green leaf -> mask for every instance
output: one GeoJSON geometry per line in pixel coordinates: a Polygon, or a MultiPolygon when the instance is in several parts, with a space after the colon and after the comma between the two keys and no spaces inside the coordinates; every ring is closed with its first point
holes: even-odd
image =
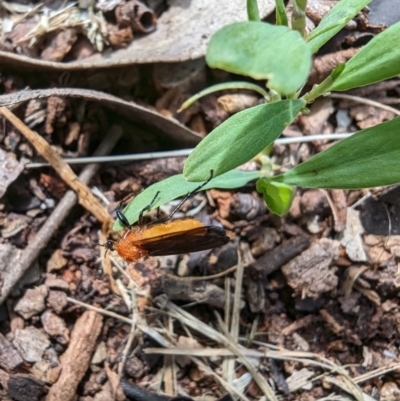
{"type": "Polygon", "coordinates": [[[346,65],[345,63],[341,63],[335,68],[334,69],[330,75],[332,79],[333,82],[338,79],[338,77],[342,74],[345,69],[346,65]]]}
{"type": "Polygon", "coordinates": [[[276,25],[288,26],[288,21],[286,13],[285,5],[283,0],[276,0],[276,25]]]}
{"type": "Polygon", "coordinates": [[[201,141],[188,158],[184,168],[184,177],[189,180],[197,182],[204,181],[208,178],[210,170],[213,169],[215,177],[239,166],[253,158],[280,135],[285,127],[295,119],[298,113],[305,104],[303,100],[298,100],[287,100],[256,106],[237,113],[224,122],[201,141]]]}
{"type": "Polygon", "coordinates": [[[280,176],[274,177],[275,181],[292,185],[315,188],[325,188],[356,189],[396,184],[400,182],[400,116],[392,120],[361,131],[341,141],[280,176]]]}
{"type": "Polygon", "coordinates": [[[338,32],[364,7],[373,0],[341,0],[327,13],[316,28],[309,35],[307,39],[309,46],[313,55],[318,50],[330,39],[338,32]]]}
{"type": "Polygon", "coordinates": [[[260,21],[259,9],[258,8],[257,0],[247,0],[247,10],[248,20],[251,21],[260,21]]]}
{"type": "MultiPolygon", "coordinates": [[[[186,195],[196,189],[200,183],[189,182],[184,179],[182,173],[168,178],[162,181],[152,185],[135,197],[135,199],[127,205],[123,211],[129,222],[133,224],[137,222],[140,213],[146,206],[150,204],[157,192],[159,192],[155,202],[150,209],[154,209],[175,199],[186,195]]],[[[206,190],[212,188],[228,189],[241,187],[254,180],[260,177],[260,171],[250,171],[232,170],[225,174],[212,179],[202,190],[206,190]]],[[[123,229],[125,227],[117,220],[112,228],[116,231],[123,229]]]]}
{"type": "Polygon", "coordinates": [[[311,67],[311,55],[309,47],[299,33],[284,26],[276,26],[263,22],[248,21],[234,23],[224,27],[213,35],[208,46],[206,57],[207,64],[212,68],[219,68],[234,73],[252,77],[257,80],[268,79],[267,86],[281,94],[287,95],[295,93],[306,81],[311,67]]]}
{"type": "Polygon", "coordinates": [[[295,195],[295,188],[291,186],[274,181],[267,178],[260,178],[257,182],[256,187],[257,191],[262,194],[269,210],[273,213],[279,216],[285,215],[289,210],[292,204],[293,199],[295,195]]]}
{"type": "Polygon", "coordinates": [[[354,88],[367,85],[397,76],[400,72],[400,48],[398,44],[400,35],[400,22],[398,22],[376,36],[345,64],[344,70],[333,83],[330,89],[332,91],[345,91],[354,88]]]}

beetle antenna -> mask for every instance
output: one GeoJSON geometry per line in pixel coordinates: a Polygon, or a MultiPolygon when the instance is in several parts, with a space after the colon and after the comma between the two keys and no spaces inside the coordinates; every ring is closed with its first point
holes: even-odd
{"type": "Polygon", "coordinates": [[[168,216],[155,221],[155,222],[151,223],[151,225],[155,224],[159,224],[167,221],[172,218],[175,213],[179,210],[186,200],[190,197],[195,193],[199,191],[211,181],[213,177],[214,171],[213,169],[210,169],[210,175],[208,179],[196,188],[187,194],[179,203],[175,208],[168,216]]]}

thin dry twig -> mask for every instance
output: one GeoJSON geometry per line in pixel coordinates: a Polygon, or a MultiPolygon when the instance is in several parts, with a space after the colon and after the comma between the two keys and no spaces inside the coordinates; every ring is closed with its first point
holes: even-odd
{"type": "MultiPolygon", "coordinates": [[[[232,279],[227,277],[225,279],[225,304],[224,309],[225,313],[224,314],[225,322],[226,327],[230,327],[231,323],[232,314],[231,313],[231,301],[232,303],[231,294],[231,285],[232,279]]],[[[234,366],[235,358],[229,357],[225,357],[223,360],[222,370],[223,378],[229,382],[232,383],[234,376],[233,377],[234,370],[234,366]]]]}
{"type": "MultiPolygon", "coordinates": [[[[45,248],[58,229],[65,220],[70,211],[76,203],[77,199],[77,194],[73,191],[67,191],[52,213],[33,239],[24,250],[21,256],[18,260],[12,267],[10,274],[3,274],[2,280],[3,280],[0,297],[0,304],[5,301],[12,289],[37,258],[42,250],[45,248]]],[[[122,129],[118,126],[113,126],[95,152],[95,154],[100,155],[106,154],[110,152],[118,141],[122,133],[122,129]]],[[[91,179],[99,169],[99,165],[92,164],[85,167],[79,177],[80,181],[83,185],[91,179]]]]}
{"type": "Polygon", "coordinates": [[[70,297],[66,297],[67,301],[72,303],[83,307],[89,310],[91,310],[99,313],[106,316],[112,317],[116,319],[124,322],[130,324],[132,323],[132,320],[128,318],[113,312],[98,308],[86,303],[82,302],[70,297]]]}
{"type": "Polygon", "coordinates": [[[345,94],[333,93],[329,95],[332,98],[349,100],[360,103],[375,107],[394,113],[394,114],[399,116],[400,115],[400,111],[399,110],[376,101],[357,96],[345,94]]]}
{"type": "MultiPolygon", "coordinates": [[[[243,354],[250,358],[257,358],[259,359],[268,358],[293,362],[300,363],[307,366],[315,366],[327,370],[324,374],[316,376],[309,380],[311,382],[315,381],[334,373],[347,377],[347,381],[350,380],[355,384],[362,383],[375,377],[384,375],[400,368],[400,363],[392,364],[386,367],[382,367],[354,378],[350,377],[344,368],[325,358],[320,355],[310,352],[294,351],[282,349],[272,345],[254,341],[254,343],[272,348],[264,352],[253,349],[242,349],[243,354]]],[[[145,348],[143,351],[147,354],[173,355],[177,356],[182,355],[190,355],[194,357],[219,357],[236,356],[232,350],[224,348],[187,349],[180,347],[172,347],[170,348],[145,348]]],[[[300,387],[308,383],[303,383],[300,387]]],[[[247,339],[241,339],[244,341],[247,339]]]]}
{"type": "Polygon", "coordinates": [[[46,401],[71,401],[75,398],[77,387],[88,369],[92,355],[96,347],[96,343],[102,327],[103,317],[100,315],[91,311],[85,311],[82,315],[76,322],[73,330],[71,334],[71,339],[67,349],[60,359],[62,368],[61,373],[57,381],[52,385],[46,398],[46,401]]]}
{"type": "MultiPolygon", "coordinates": [[[[186,356],[202,370],[207,374],[211,376],[228,392],[236,395],[240,399],[244,401],[249,401],[249,399],[243,394],[239,392],[236,388],[232,386],[215,373],[209,366],[197,358],[193,357],[190,352],[186,352],[186,356]]],[[[104,310],[74,299],[67,296],[68,301],[77,305],[79,305],[85,308],[99,313],[103,315],[115,318],[126,323],[131,324],[131,319],[127,318],[116,313],[104,310]]],[[[172,347],[172,344],[158,333],[157,331],[152,328],[148,326],[143,322],[137,324],[138,329],[150,337],[159,344],[164,347],[163,350],[172,347]]],[[[174,340],[175,345],[178,344],[174,340]]]]}
{"type": "MultiPolygon", "coordinates": [[[[230,333],[232,340],[236,343],[238,342],[239,330],[239,322],[240,314],[241,298],[243,282],[244,270],[244,266],[242,262],[240,253],[238,250],[238,262],[236,266],[237,268],[236,273],[236,277],[234,297],[233,302],[231,322],[230,329],[230,333]]],[[[235,358],[228,358],[226,364],[225,379],[231,384],[235,378],[235,358]]],[[[226,326],[227,328],[230,326],[226,326]]]]}
{"type": "Polygon", "coordinates": [[[393,371],[400,369],[400,363],[395,363],[388,366],[378,368],[372,371],[363,374],[355,378],[354,377],[354,382],[359,383],[366,382],[364,381],[370,380],[376,377],[382,376],[393,371]]]}
{"type": "Polygon", "coordinates": [[[236,355],[252,376],[254,380],[263,392],[267,399],[267,400],[276,401],[278,400],[272,389],[266,380],[262,375],[259,375],[249,359],[243,354],[241,346],[235,343],[221,333],[218,332],[209,326],[205,324],[171,302],[167,302],[167,308],[173,317],[184,323],[188,326],[215,341],[222,344],[229,349],[236,355]]]}
{"type": "Polygon", "coordinates": [[[136,327],[139,314],[139,313],[136,296],[135,292],[133,288],[131,288],[131,301],[132,309],[131,330],[126,345],[122,353],[122,358],[118,368],[118,374],[121,378],[123,370],[129,351],[131,348],[133,341],[135,337],[136,327]]]}
{"type": "Polygon", "coordinates": [[[244,265],[242,262],[240,253],[238,250],[238,260],[236,273],[236,277],[234,298],[231,323],[230,333],[232,337],[236,343],[238,342],[239,330],[239,325],[241,305],[241,298],[243,285],[244,269],[244,265]]]}
{"type": "Polygon", "coordinates": [[[106,227],[111,227],[111,218],[107,211],[94,196],[89,189],[76,175],[67,163],[58,155],[54,151],[46,140],[26,126],[21,120],[5,107],[0,107],[0,113],[21,132],[24,136],[32,145],[40,155],[48,161],[66,183],[77,193],[79,203],[87,210],[91,213],[106,227]]]}
{"type": "MultiPolygon", "coordinates": [[[[167,394],[175,396],[177,393],[178,383],[177,385],[176,368],[175,356],[169,356],[164,359],[164,370],[163,379],[165,391],[167,394]]],[[[168,316],[167,324],[169,333],[172,333],[173,333],[173,320],[168,316]]],[[[170,335],[171,339],[174,336],[170,335]]]]}
{"type": "Polygon", "coordinates": [[[176,281],[182,281],[191,282],[196,281],[213,280],[217,278],[220,278],[229,274],[232,272],[236,271],[239,265],[235,265],[219,273],[213,274],[214,275],[202,276],[194,276],[178,277],[174,275],[170,274],[164,274],[172,278],[176,281]]]}

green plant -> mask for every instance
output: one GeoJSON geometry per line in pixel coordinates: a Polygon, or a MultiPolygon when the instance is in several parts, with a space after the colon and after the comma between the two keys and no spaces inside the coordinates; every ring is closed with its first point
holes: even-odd
{"type": "MultiPolygon", "coordinates": [[[[195,149],[186,162],[182,176],[177,176],[173,189],[169,179],[159,183],[142,193],[125,211],[130,221],[136,222],[138,211],[159,189],[160,197],[154,207],[187,193],[194,186],[194,182],[205,181],[213,168],[215,177],[207,187],[235,188],[255,178],[253,173],[240,173],[233,169],[254,157],[278,138],[286,126],[293,122],[297,115],[318,97],[333,91],[343,91],[381,81],[400,74],[400,49],[397,45],[400,34],[400,22],[393,25],[375,37],[346,63],[337,67],[325,80],[300,98],[300,90],[306,82],[310,71],[312,55],[372,0],[341,0],[324,18],[316,29],[307,35],[304,29],[306,0],[293,0],[294,8],[292,19],[293,29],[288,28],[286,15],[282,0],[276,0],[276,26],[260,21],[256,0],[247,0],[248,20],[226,26],[212,36],[207,51],[206,60],[209,66],[260,80],[267,80],[268,95],[261,87],[259,91],[269,102],[245,110],[234,115],[211,132],[195,149]]],[[[362,131],[342,141],[283,174],[275,177],[258,176],[257,190],[262,193],[270,210],[282,216],[290,208],[295,186],[318,188],[332,188],[353,189],[394,184],[400,182],[400,117],[362,131]]],[[[115,228],[121,228],[117,223],[115,228]]]]}

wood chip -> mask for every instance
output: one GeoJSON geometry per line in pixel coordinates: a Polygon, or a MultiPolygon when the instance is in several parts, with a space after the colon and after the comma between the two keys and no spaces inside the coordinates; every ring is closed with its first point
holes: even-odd
{"type": "Polygon", "coordinates": [[[42,312],[45,308],[45,299],[48,294],[48,289],[46,285],[41,285],[41,286],[30,289],[27,290],[22,298],[16,303],[14,310],[19,314],[26,320],[42,312]]]}
{"type": "Polygon", "coordinates": [[[76,395],[76,391],[79,384],[88,369],[92,355],[96,347],[96,341],[101,331],[103,319],[102,316],[92,311],[85,311],[82,315],[76,322],[73,330],[71,334],[71,338],[69,346],[64,354],[60,357],[62,368],[60,376],[56,383],[52,386],[45,400],[48,401],[72,401],[76,395]]]}
{"type": "Polygon", "coordinates": [[[361,235],[364,231],[363,227],[360,220],[360,212],[350,208],[347,209],[346,227],[343,233],[343,236],[341,240],[341,244],[346,248],[346,252],[348,256],[352,261],[357,262],[367,262],[367,256],[365,251],[363,247],[363,243],[361,235]]]}
{"type": "Polygon", "coordinates": [[[36,328],[32,326],[28,326],[22,330],[16,329],[13,344],[18,350],[25,361],[29,363],[34,363],[41,360],[44,352],[50,345],[50,342],[46,335],[36,328]]]}
{"type": "Polygon", "coordinates": [[[65,322],[63,319],[51,311],[47,309],[41,316],[41,320],[44,330],[53,338],[59,343],[64,345],[68,344],[69,340],[69,332],[65,322]]]}
{"type": "Polygon", "coordinates": [[[286,278],[290,286],[295,290],[295,294],[303,297],[309,297],[315,299],[323,293],[336,287],[338,282],[338,278],[330,267],[331,263],[339,256],[339,242],[334,240],[323,238],[314,244],[300,255],[282,267],[282,272],[286,278]]]}
{"type": "Polygon", "coordinates": [[[22,163],[19,163],[13,155],[4,151],[0,148],[0,199],[4,194],[8,187],[19,175],[22,171],[24,167],[22,163]]]}
{"type": "Polygon", "coordinates": [[[14,400],[23,401],[39,401],[43,395],[46,391],[45,383],[37,379],[30,375],[24,374],[16,374],[11,376],[8,382],[9,394],[14,400]]]}
{"type": "Polygon", "coordinates": [[[8,372],[15,370],[18,367],[23,364],[23,360],[20,355],[10,342],[0,333],[0,367],[8,372]]]}

